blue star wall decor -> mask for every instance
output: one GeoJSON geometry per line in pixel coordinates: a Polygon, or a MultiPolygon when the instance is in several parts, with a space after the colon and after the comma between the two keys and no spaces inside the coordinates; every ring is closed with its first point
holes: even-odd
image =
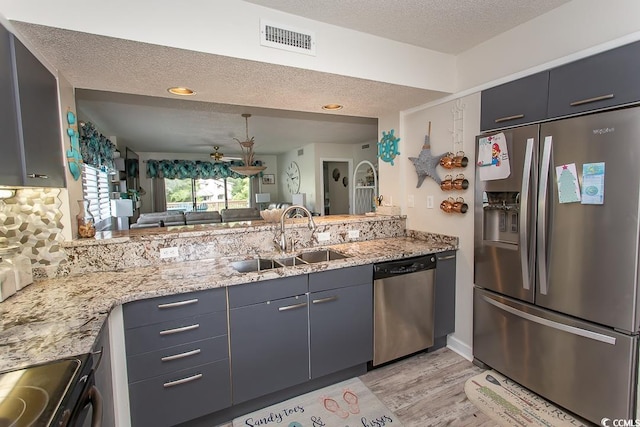
{"type": "Polygon", "coordinates": [[[400,153],[398,150],[398,142],[401,140],[394,135],[394,129],[391,129],[389,133],[382,131],[382,138],[378,144],[378,158],[386,162],[388,162],[394,165],[394,160],[400,153]]]}
{"type": "Polygon", "coordinates": [[[418,157],[408,157],[413,163],[418,176],[418,182],[416,188],[419,188],[422,184],[426,177],[432,178],[436,183],[441,184],[441,180],[436,171],[437,166],[444,155],[433,156],[431,153],[430,144],[430,137],[431,123],[429,123],[429,130],[427,135],[425,135],[425,140],[421,151],[418,157]]]}

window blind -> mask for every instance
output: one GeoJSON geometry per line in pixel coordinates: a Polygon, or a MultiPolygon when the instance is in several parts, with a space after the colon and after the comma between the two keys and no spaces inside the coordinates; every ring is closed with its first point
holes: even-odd
{"type": "Polygon", "coordinates": [[[94,167],[83,164],[82,177],[83,199],[90,201],[89,210],[95,219],[96,226],[103,220],[111,220],[109,189],[109,181],[107,173],[94,167]]]}

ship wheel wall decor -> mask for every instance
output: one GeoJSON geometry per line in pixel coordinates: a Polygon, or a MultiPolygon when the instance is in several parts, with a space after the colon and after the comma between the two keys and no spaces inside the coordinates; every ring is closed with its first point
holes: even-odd
{"type": "Polygon", "coordinates": [[[394,135],[394,129],[391,129],[389,133],[384,132],[383,130],[381,139],[378,143],[378,158],[393,165],[394,165],[394,160],[400,153],[398,150],[398,143],[401,139],[394,135]]]}

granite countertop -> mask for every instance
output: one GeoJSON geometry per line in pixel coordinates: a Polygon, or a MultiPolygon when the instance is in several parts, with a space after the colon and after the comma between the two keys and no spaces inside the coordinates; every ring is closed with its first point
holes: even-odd
{"type": "MultiPolygon", "coordinates": [[[[90,273],[82,275],[43,280],[29,286],[0,304],[0,371],[53,360],[90,351],[103,323],[113,307],[130,301],[252,282],[377,262],[456,249],[456,244],[446,239],[417,239],[410,237],[398,237],[334,245],[329,247],[351,257],[346,259],[292,267],[286,267],[251,273],[239,273],[232,269],[230,261],[244,258],[240,256],[181,262],[119,271],[90,273]]],[[[262,255],[277,257],[281,254],[274,253],[262,255]]]]}

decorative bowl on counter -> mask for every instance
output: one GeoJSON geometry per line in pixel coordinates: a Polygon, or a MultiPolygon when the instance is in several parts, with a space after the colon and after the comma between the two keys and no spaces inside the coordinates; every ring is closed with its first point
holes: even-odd
{"type": "Polygon", "coordinates": [[[266,210],[261,210],[260,213],[261,217],[267,222],[277,222],[279,221],[284,210],[282,209],[268,209],[266,210]]]}

